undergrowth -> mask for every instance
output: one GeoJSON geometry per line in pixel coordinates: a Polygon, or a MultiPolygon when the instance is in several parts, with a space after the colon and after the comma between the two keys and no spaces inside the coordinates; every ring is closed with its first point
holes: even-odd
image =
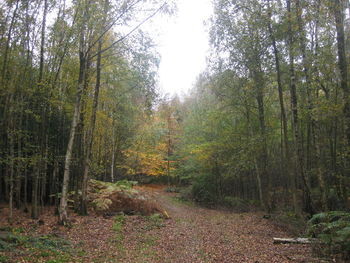
{"type": "Polygon", "coordinates": [[[1,255],[0,256],[0,262],[3,263],[9,262],[9,258],[7,256],[1,255]]]}
{"type": "Polygon", "coordinates": [[[149,230],[157,229],[165,226],[164,221],[164,219],[162,215],[157,213],[150,216],[146,216],[145,218],[147,222],[147,225],[143,228],[148,231],[149,230]]]}
{"type": "Polygon", "coordinates": [[[316,214],[310,219],[308,223],[308,235],[311,237],[318,238],[322,243],[315,245],[314,250],[323,256],[327,256],[332,255],[346,260],[350,260],[350,213],[346,212],[338,211],[333,211],[316,214]]]}
{"type": "MultiPolygon", "coordinates": [[[[72,257],[73,250],[71,244],[67,241],[63,239],[47,235],[45,236],[32,236],[21,234],[25,231],[20,228],[8,228],[3,234],[0,240],[0,251],[6,255],[0,255],[0,262],[18,262],[13,260],[15,258],[23,256],[23,260],[26,262],[41,262],[44,258],[46,263],[57,263],[70,262],[72,257]]],[[[3,227],[1,230],[4,231],[3,227]]]]}
{"type": "Polygon", "coordinates": [[[122,230],[125,223],[126,218],[125,218],[124,214],[122,214],[114,217],[114,222],[112,228],[115,233],[115,242],[116,240],[119,244],[123,239],[123,234],[122,230]]]}

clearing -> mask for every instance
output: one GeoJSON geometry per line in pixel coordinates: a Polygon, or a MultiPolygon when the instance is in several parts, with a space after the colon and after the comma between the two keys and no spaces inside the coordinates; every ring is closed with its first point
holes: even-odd
{"type": "MultiPolygon", "coordinates": [[[[235,213],[198,207],[189,203],[179,201],[173,194],[164,192],[164,188],[156,187],[139,187],[157,200],[167,212],[171,219],[164,219],[156,215],[148,217],[137,215],[126,216],[122,215],[107,217],[93,215],[82,217],[71,214],[72,224],[70,229],[57,225],[57,217],[52,216],[52,209],[45,212],[39,221],[28,219],[28,215],[17,211],[14,217],[19,219],[11,227],[22,234],[39,237],[34,241],[20,238],[16,248],[9,251],[0,251],[0,262],[48,262],[52,263],[67,262],[80,262],[159,263],[193,263],[218,262],[222,263],[245,262],[320,262],[320,260],[314,259],[309,245],[301,245],[285,244],[275,245],[271,242],[273,237],[288,237],[287,232],[263,218],[263,214],[257,213],[235,213]],[[61,250],[58,240],[68,241],[67,248],[61,250]],[[52,239],[57,240],[51,243],[46,241],[52,239]]],[[[4,220],[7,208],[2,208],[0,215],[0,226],[4,229],[8,225],[4,220]]]]}

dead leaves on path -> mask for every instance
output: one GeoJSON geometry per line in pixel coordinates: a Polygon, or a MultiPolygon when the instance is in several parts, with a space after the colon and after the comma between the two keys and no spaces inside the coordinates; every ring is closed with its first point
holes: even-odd
{"type": "MultiPolygon", "coordinates": [[[[57,218],[53,214],[53,210],[45,212],[40,219],[45,223],[39,225],[37,221],[29,219],[27,215],[17,211],[14,217],[18,219],[13,227],[22,227],[28,235],[55,235],[69,241],[72,245],[72,252],[67,262],[101,262],[144,263],[198,263],[271,262],[320,262],[312,258],[310,246],[306,245],[273,245],[272,236],[287,236],[286,232],[282,229],[277,228],[259,214],[253,213],[236,214],[191,206],[171,200],[171,195],[157,189],[156,192],[147,193],[147,189],[143,189],[147,195],[154,197],[161,206],[167,209],[172,219],[165,220],[158,216],[148,217],[139,215],[125,216],[125,221],[117,238],[113,229],[114,217],[105,218],[95,214],[84,217],[73,214],[70,228],[61,227],[57,225],[57,218]]],[[[26,254],[7,252],[7,256],[14,262],[47,262],[47,258],[32,258],[28,261],[26,254]]],[[[3,220],[6,209],[2,209],[0,221],[0,225],[8,224],[3,220]]]]}

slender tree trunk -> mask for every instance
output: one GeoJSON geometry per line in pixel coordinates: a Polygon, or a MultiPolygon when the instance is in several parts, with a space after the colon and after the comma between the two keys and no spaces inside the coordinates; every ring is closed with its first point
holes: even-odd
{"type": "MultiPolygon", "coordinates": [[[[23,177],[21,173],[22,173],[23,164],[22,155],[22,137],[23,136],[19,135],[17,137],[17,153],[18,159],[17,164],[16,187],[16,207],[19,208],[21,207],[21,197],[22,181],[22,177],[23,177]]],[[[21,112],[19,118],[19,129],[23,129],[22,125],[23,121],[22,122],[23,116],[23,107],[21,106],[21,112]]],[[[21,103],[22,106],[23,100],[23,98],[20,103],[21,103]]]]}
{"type": "MultiPolygon", "coordinates": [[[[268,27],[273,49],[274,56],[275,60],[275,64],[277,75],[277,82],[279,99],[281,115],[281,119],[283,134],[284,153],[285,171],[288,176],[289,180],[289,185],[290,183],[292,193],[293,205],[295,213],[299,214],[299,208],[297,200],[297,194],[296,189],[295,178],[292,171],[290,160],[291,155],[290,155],[288,135],[288,127],[286,113],[284,103],[283,91],[282,78],[282,73],[280,68],[280,64],[279,51],[276,42],[275,36],[272,27],[271,18],[272,16],[270,6],[269,7],[269,20],[268,27]]],[[[268,5],[271,2],[268,0],[268,5]]]]}
{"type": "Polygon", "coordinates": [[[3,56],[3,62],[1,74],[3,85],[7,74],[8,68],[7,68],[10,45],[12,38],[12,33],[16,19],[18,9],[20,0],[16,0],[16,5],[12,16],[11,21],[9,28],[6,42],[5,46],[5,50],[3,56]]]}
{"type": "Polygon", "coordinates": [[[68,221],[67,206],[67,199],[69,183],[70,172],[71,166],[71,161],[72,157],[74,140],[77,126],[80,116],[80,110],[81,98],[83,90],[83,84],[85,76],[85,65],[86,67],[85,55],[81,49],[79,56],[80,62],[80,66],[78,84],[76,99],[74,110],[74,113],[72,121],[67,149],[65,157],[65,161],[63,181],[62,188],[60,204],[59,213],[59,222],[64,225],[66,225],[68,221]]]}
{"type": "Polygon", "coordinates": [[[308,105],[307,114],[307,147],[308,151],[307,156],[311,156],[309,152],[311,148],[310,145],[311,144],[312,130],[314,131],[315,143],[316,153],[315,151],[315,156],[317,171],[317,177],[319,181],[319,184],[322,195],[322,206],[324,211],[328,210],[327,206],[328,192],[328,188],[326,187],[324,169],[322,168],[323,164],[321,160],[321,150],[319,134],[320,134],[319,124],[317,122],[312,116],[313,105],[311,89],[312,85],[309,74],[309,65],[308,58],[306,52],[306,42],[303,23],[302,20],[302,11],[300,3],[300,0],[296,0],[296,11],[298,26],[300,47],[302,56],[303,71],[305,78],[306,82],[307,100],[308,105]]]}
{"type": "Polygon", "coordinates": [[[336,26],[337,36],[338,58],[338,64],[340,72],[341,82],[340,86],[343,90],[343,94],[344,108],[343,107],[345,118],[345,124],[346,132],[347,144],[350,145],[350,115],[349,100],[348,74],[347,67],[348,69],[345,47],[345,40],[344,25],[343,0],[334,0],[334,10],[336,26]]]}
{"type": "MultiPolygon", "coordinates": [[[[262,205],[265,206],[264,201],[262,187],[261,177],[261,173],[259,167],[257,158],[255,156],[254,161],[254,165],[256,176],[256,181],[257,183],[259,200],[262,205]]],[[[245,103],[246,115],[248,127],[248,136],[252,138],[253,138],[254,134],[253,128],[251,124],[250,116],[250,112],[249,108],[248,103],[245,103]]]]}
{"type": "Polygon", "coordinates": [[[289,84],[291,97],[292,117],[292,127],[295,141],[296,145],[295,149],[296,163],[296,171],[298,171],[302,180],[304,188],[304,208],[306,212],[313,214],[313,210],[312,206],[310,188],[306,177],[304,165],[304,159],[303,154],[302,143],[300,135],[300,130],[298,118],[298,103],[296,89],[296,79],[294,65],[294,36],[292,26],[291,4],[289,0],[287,0],[287,4],[288,18],[289,22],[288,25],[288,35],[289,57],[289,66],[290,82],[289,84]]]}
{"type": "Polygon", "coordinates": [[[33,173],[32,194],[32,203],[31,216],[33,219],[37,219],[38,217],[38,192],[39,186],[40,168],[41,170],[40,165],[38,165],[33,172],[34,174],[33,173]]]}
{"type": "MultiPolygon", "coordinates": [[[[334,13],[336,25],[337,38],[338,58],[338,65],[340,72],[340,86],[343,92],[343,109],[345,132],[345,169],[348,170],[350,161],[349,162],[350,146],[350,106],[349,97],[348,74],[348,68],[346,54],[345,45],[344,22],[344,4],[343,0],[334,0],[329,4],[334,4],[334,13]]],[[[348,198],[347,191],[343,191],[345,192],[343,198],[346,202],[348,198]]]]}
{"type": "MultiPolygon", "coordinates": [[[[99,96],[101,81],[101,71],[102,65],[101,67],[102,54],[101,50],[102,50],[103,39],[101,37],[98,42],[97,53],[96,76],[96,81],[93,100],[92,110],[90,123],[91,127],[87,134],[87,144],[85,153],[84,166],[83,170],[84,172],[83,177],[82,190],[82,194],[80,212],[83,216],[88,214],[87,205],[87,192],[89,173],[90,163],[90,159],[93,141],[96,121],[96,116],[98,105],[99,96]]],[[[108,11],[109,1],[105,0],[104,8],[105,14],[108,11]]],[[[105,27],[105,18],[102,23],[102,29],[106,28],[105,27]]],[[[107,169],[104,170],[107,171],[107,169]]]]}
{"type": "Polygon", "coordinates": [[[170,186],[170,164],[171,146],[171,116],[170,109],[169,109],[167,121],[168,128],[168,132],[167,149],[167,172],[168,182],[168,186],[170,186]]]}
{"type": "MultiPolygon", "coordinates": [[[[10,125],[10,128],[8,136],[9,136],[10,156],[10,167],[9,190],[9,211],[10,209],[9,216],[9,220],[12,224],[13,214],[13,209],[14,183],[14,158],[15,160],[14,151],[14,129],[13,125],[10,125]]],[[[13,124],[13,116],[9,117],[11,118],[10,123],[13,124]]]]}
{"type": "Polygon", "coordinates": [[[114,122],[114,118],[113,116],[112,129],[112,149],[111,166],[111,182],[114,183],[115,179],[115,173],[114,168],[115,170],[116,151],[116,146],[115,131],[114,122]]]}
{"type": "Polygon", "coordinates": [[[98,44],[98,52],[96,70],[96,82],[93,100],[92,110],[90,123],[91,127],[87,134],[87,142],[85,154],[83,171],[84,171],[83,177],[82,190],[82,194],[80,212],[83,216],[88,214],[87,207],[87,191],[89,172],[90,158],[93,141],[95,127],[96,121],[96,114],[97,112],[99,95],[101,79],[101,56],[102,42],[102,38],[98,44]]]}
{"type": "Polygon", "coordinates": [[[263,181],[259,182],[265,186],[265,195],[263,195],[264,202],[263,203],[265,208],[267,212],[271,212],[272,207],[271,206],[272,202],[271,197],[271,182],[270,177],[267,171],[267,163],[268,159],[267,146],[266,136],[267,136],[266,130],[265,117],[264,100],[263,93],[264,82],[262,74],[260,67],[261,67],[259,60],[260,59],[256,59],[258,64],[257,69],[253,74],[255,83],[256,99],[258,107],[258,113],[260,128],[260,134],[262,141],[262,152],[261,152],[258,164],[261,166],[261,176],[260,180],[263,179],[263,181]]]}

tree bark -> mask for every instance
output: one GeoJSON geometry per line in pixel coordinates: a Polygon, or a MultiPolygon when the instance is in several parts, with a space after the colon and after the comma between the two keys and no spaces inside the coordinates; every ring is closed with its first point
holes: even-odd
{"type": "Polygon", "coordinates": [[[291,167],[290,158],[291,157],[290,153],[288,135],[288,127],[285,107],[284,104],[283,88],[282,81],[282,73],[280,68],[280,64],[279,51],[276,42],[275,36],[272,27],[272,16],[270,4],[270,1],[268,0],[269,7],[268,22],[268,28],[272,44],[275,61],[275,65],[277,76],[277,83],[279,100],[281,116],[281,120],[283,133],[284,155],[284,161],[286,165],[285,172],[288,176],[289,180],[289,183],[291,187],[292,195],[293,202],[294,212],[298,214],[299,212],[299,208],[297,200],[297,196],[295,180],[291,167]]]}
{"type": "MultiPolygon", "coordinates": [[[[92,110],[90,122],[90,129],[87,134],[87,144],[85,154],[84,163],[83,161],[84,166],[83,170],[84,172],[83,177],[82,188],[81,203],[80,212],[83,216],[88,214],[87,205],[87,192],[89,173],[90,163],[90,159],[93,141],[96,121],[96,115],[98,106],[99,94],[101,82],[101,68],[102,68],[101,64],[102,54],[101,49],[102,51],[103,38],[100,38],[98,42],[97,54],[96,75],[96,81],[93,100],[92,110]]],[[[109,1],[105,0],[104,8],[105,14],[108,11],[109,1]]],[[[102,23],[103,30],[105,26],[105,18],[102,23]]]]}
{"type": "MultiPolygon", "coordinates": [[[[340,73],[340,86],[343,92],[343,113],[344,117],[345,139],[345,168],[349,170],[349,166],[350,160],[349,161],[350,149],[350,106],[349,97],[348,74],[348,68],[346,54],[345,45],[344,22],[344,5],[343,0],[335,0],[330,2],[330,4],[334,4],[334,14],[336,25],[337,38],[338,58],[338,65],[340,73]]],[[[344,191],[343,196],[344,201],[346,202],[348,198],[347,191],[344,191]]]]}
{"type": "Polygon", "coordinates": [[[313,214],[313,210],[311,198],[310,187],[308,181],[306,177],[304,165],[304,159],[302,145],[300,129],[298,117],[298,102],[296,90],[296,78],[294,64],[294,35],[292,27],[293,20],[292,22],[291,4],[290,0],[287,0],[288,24],[288,28],[289,66],[290,82],[289,84],[291,100],[292,116],[292,127],[295,141],[296,145],[295,150],[296,162],[297,164],[295,169],[300,175],[303,184],[304,190],[304,208],[307,213],[313,214]]]}
{"type": "MultiPolygon", "coordinates": [[[[87,207],[87,191],[89,172],[90,159],[92,146],[95,127],[96,121],[96,115],[97,111],[99,94],[101,78],[101,56],[100,51],[97,57],[96,74],[96,83],[94,93],[92,109],[91,117],[90,122],[90,128],[87,134],[87,142],[84,161],[83,164],[83,168],[84,174],[83,172],[82,190],[81,201],[80,212],[83,216],[88,214],[87,207]]],[[[98,50],[101,50],[102,46],[102,38],[98,44],[98,50]]]]}
{"type": "MultiPolygon", "coordinates": [[[[63,179],[61,196],[59,210],[59,223],[65,226],[68,222],[67,203],[69,182],[71,165],[73,149],[74,141],[78,122],[80,117],[81,99],[83,91],[85,75],[86,66],[87,60],[86,62],[85,44],[85,24],[80,33],[79,58],[79,74],[77,86],[76,100],[75,104],[74,111],[67,148],[65,156],[64,174],[63,179]]],[[[85,12],[84,15],[85,18],[85,12]]]]}

